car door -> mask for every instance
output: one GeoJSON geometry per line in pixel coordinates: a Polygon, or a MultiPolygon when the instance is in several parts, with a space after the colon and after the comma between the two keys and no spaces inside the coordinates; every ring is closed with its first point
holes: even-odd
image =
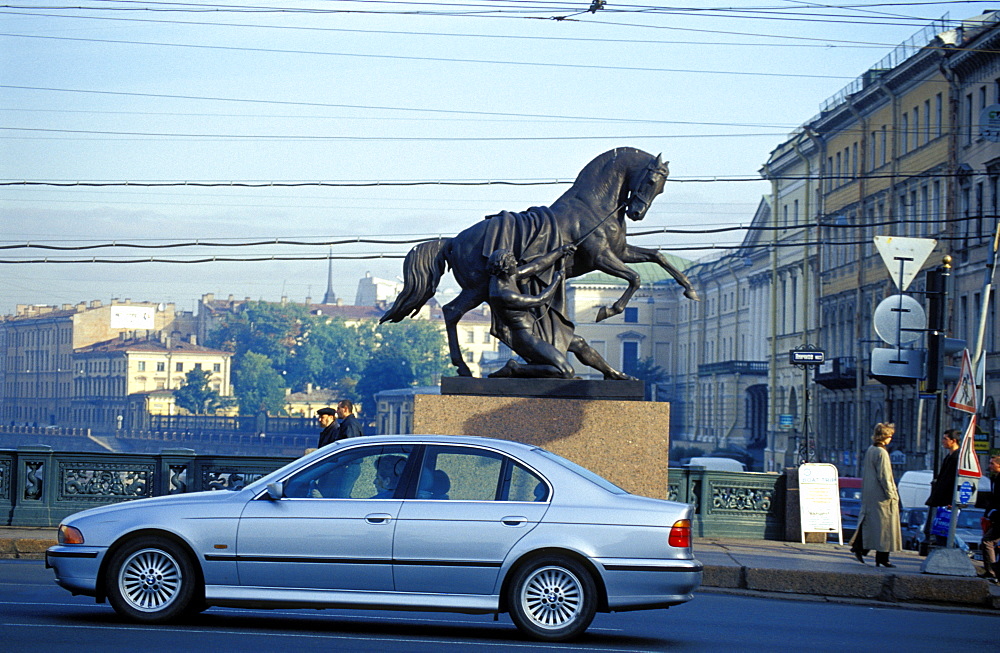
{"type": "Polygon", "coordinates": [[[428,445],[416,474],[415,493],[404,501],[397,520],[394,547],[394,570],[396,591],[474,594],[489,594],[493,592],[501,565],[510,549],[538,523],[548,507],[549,487],[538,475],[506,456],[491,450],[464,446],[428,445]]]}
{"type": "Polygon", "coordinates": [[[241,586],[338,590],[392,591],[392,543],[401,502],[395,496],[413,447],[370,445],[349,448],[318,461],[283,481],[283,497],[275,501],[265,495],[248,503],[241,517],[237,538],[237,566],[241,586]]]}

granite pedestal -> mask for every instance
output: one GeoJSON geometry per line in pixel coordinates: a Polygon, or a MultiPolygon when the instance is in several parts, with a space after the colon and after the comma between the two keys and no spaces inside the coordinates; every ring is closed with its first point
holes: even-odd
{"type": "MultiPolygon", "coordinates": [[[[588,468],[631,493],[658,498],[666,498],[669,460],[669,403],[619,399],[509,396],[504,394],[444,394],[448,388],[443,383],[441,395],[418,395],[414,397],[412,432],[419,433],[491,437],[535,444],[588,468]]],[[[594,381],[586,383],[618,383],[594,381]]],[[[475,379],[487,383],[492,380],[475,379]]]]}

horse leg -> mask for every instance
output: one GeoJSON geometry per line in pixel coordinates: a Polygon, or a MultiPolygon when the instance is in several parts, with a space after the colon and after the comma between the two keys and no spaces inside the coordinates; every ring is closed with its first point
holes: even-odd
{"type": "Polygon", "coordinates": [[[467,289],[462,290],[456,298],[442,307],[443,315],[445,320],[447,337],[451,362],[456,368],[459,376],[471,377],[472,373],[462,355],[457,334],[457,325],[463,315],[481,304],[485,299],[485,294],[481,290],[467,289]]]}
{"type": "Polygon", "coordinates": [[[628,287],[619,299],[614,302],[610,308],[605,306],[600,307],[595,321],[599,322],[612,316],[622,313],[629,300],[639,288],[641,280],[639,274],[627,266],[618,258],[606,250],[595,261],[595,269],[624,280],[628,282],[628,287]]]}
{"type": "Polygon", "coordinates": [[[576,355],[579,360],[586,365],[601,372],[605,380],[634,380],[634,378],[619,371],[610,366],[604,358],[579,335],[575,335],[570,344],[568,350],[576,355]]]}
{"type": "Polygon", "coordinates": [[[622,260],[627,263],[653,262],[657,264],[669,274],[685,289],[683,294],[690,299],[697,301],[701,301],[689,279],[679,270],[671,264],[659,251],[630,245],[626,245],[622,260]]]}

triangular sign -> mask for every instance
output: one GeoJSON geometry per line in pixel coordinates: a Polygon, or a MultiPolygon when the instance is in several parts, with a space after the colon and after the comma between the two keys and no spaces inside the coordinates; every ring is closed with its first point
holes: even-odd
{"type": "Polygon", "coordinates": [[[980,478],[982,475],[980,465],[975,451],[974,442],[974,436],[976,428],[976,417],[974,414],[970,420],[970,424],[965,433],[959,451],[958,470],[957,472],[959,476],[975,478],[980,478]]]}
{"type": "Polygon", "coordinates": [[[973,377],[971,362],[968,349],[964,349],[963,354],[962,365],[957,384],[950,397],[948,403],[948,407],[958,410],[970,413],[975,414],[977,409],[977,395],[975,381],[973,377]]]}
{"type": "Polygon", "coordinates": [[[874,241],[891,277],[901,292],[906,290],[938,242],[934,239],[884,236],[875,236],[874,241]]]}

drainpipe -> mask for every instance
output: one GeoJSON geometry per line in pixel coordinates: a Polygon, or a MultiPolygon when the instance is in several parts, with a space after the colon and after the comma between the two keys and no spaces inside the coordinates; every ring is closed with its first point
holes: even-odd
{"type": "MultiPolygon", "coordinates": [[[[729,427],[726,432],[725,439],[728,442],[732,436],[733,431],[735,430],[739,420],[741,395],[739,391],[741,378],[741,372],[735,371],[735,386],[733,394],[733,417],[729,427]]],[[[733,359],[735,363],[741,360],[739,348],[740,336],[740,327],[739,312],[738,309],[734,312],[734,336],[733,359]]],[[[726,266],[735,283],[734,299],[738,307],[739,299],[739,278],[733,269],[731,257],[726,257],[726,266]]]]}
{"type": "MultiPolygon", "coordinates": [[[[855,476],[861,476],[861,459],[864,447],[863,440],[860,436],[866,429],[862,421],[862,405],[864,376],[861,364],[861,345],[860,310],[863,298],[864,272],[865,265],[863,260],[864,244],[857,245],[858,275],[858,286],[855,292],[855,336],[853,345],[855,365],[855,418],[853,450],[855,461],[855,476]]],[[[858,199],[858,213],[863,224],[865,218],[865,198],[866,186],[865,163],[868,159],[867,154],[869,123],[857,110],[853,103],[848,102],[847,106],[857,122],[861,124],[861,132],[859,160],[858,199]]],[[[882,83],[883,90],[893,99],[893,122],[895,122],[895,99],[882,83]]],[[[893,204],[894,192],[890,191],[889,206],[893,204]]],[[[877,163],[872,159],[872,171],[877,163]]]]}
{"type": "MultiPolygon", "coordinates": [[[[763,168],[767,177],[771,180],[771,209],[773,229],[772,234],[770,287],[771,337],[771,343],[768,370],[769,382],[769,399],[768,403],[769,415],[768,429],[772,462],[775,464],[777,431],[775,427],[777,423],[777,348],[777,282],[778,202],[778,181],[773,175],[769,165],[765,164],[763,168]]],[[[784,460],[781,460],[781,468],[784,468],[784,460]]]]}
{"type": "MultiPolygon", "coordinates": [[[[810,277],[809,271],[811,259],[809,246],[811,231],[809,213],[812,173],[810,160],[802,153],[800,145],[801,135],[792,142],[792,148],[804,165],[806,172],[804,184],[805,192],[803,211],[803,217],[805,221],[805,225],[802,267],[802,317],[803,333],[802,346],[808,345],[810,340],[810,302],[808,301],[810,277]]],[[[809,402],[808,372],[803,380],[803,396],[805,400],[804,408],[808,410],[809,402]]],[[[810,417],[804,409],[804,424],[808,423],[810,417]]],[[[818,426],[818,420],[813,418],[812,423],[818,426]]],[[[817,446],[819,443],[819,432],[817,427],[817,446]]],[[[816,412],[816,401],[812,407],[816,412]]],[[[803,433],[803,437],[808,437],[808,433],[803,433]]],[[[812,139],[812,134],[806,134],[812,139]]],[[[818,291],[815,297],[819,297],[818,291]]],[[[808,441],[806,444],[808,452],[808,441]]]]}

